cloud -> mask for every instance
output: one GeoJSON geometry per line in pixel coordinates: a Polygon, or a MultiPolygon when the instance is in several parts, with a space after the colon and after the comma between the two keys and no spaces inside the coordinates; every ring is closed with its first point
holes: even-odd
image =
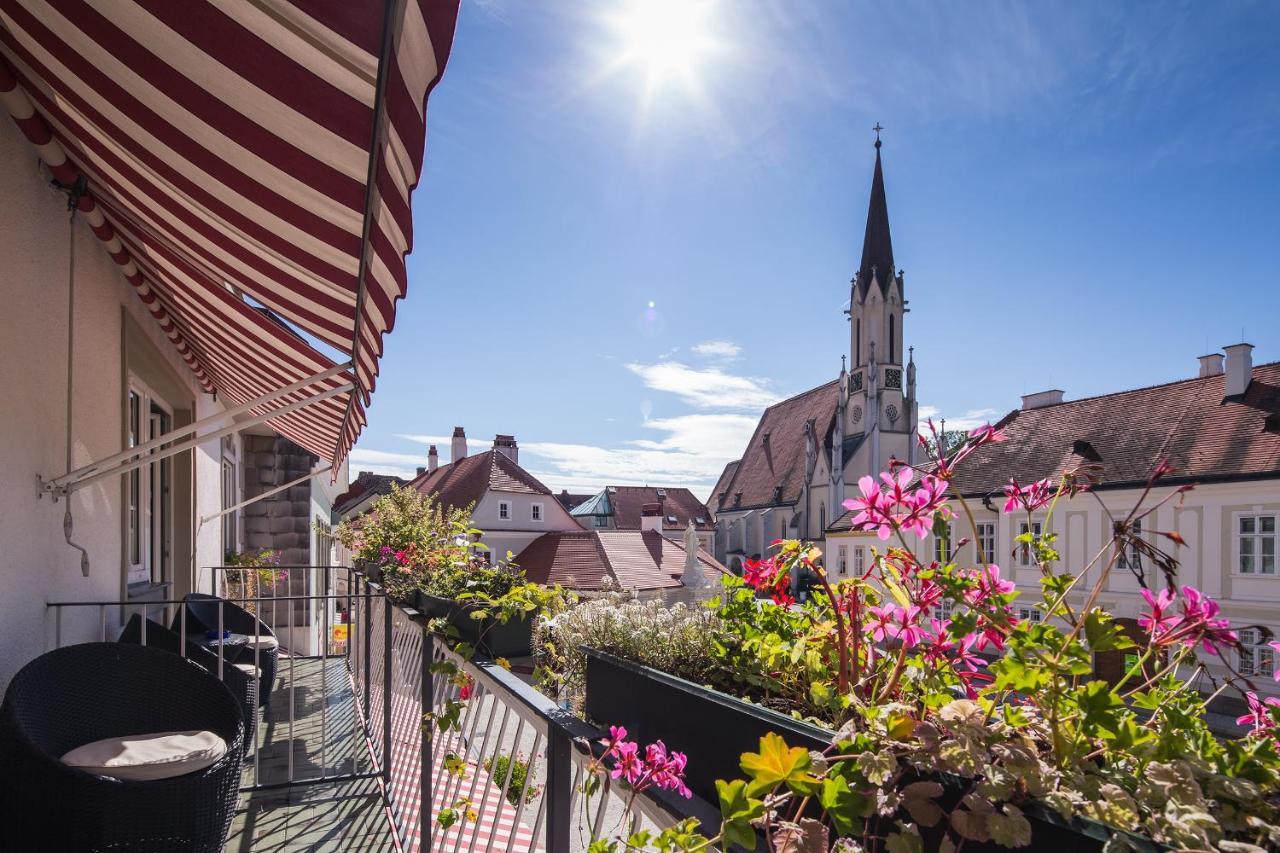
{"type": "Polygon", "coordinates": [[[417,467],[424,467],[427,462],[425,453],[410,454],[360,448],[354,448],[349,455],[351,475],[353,481],[357,473],[363,471],[396,476],[406,479],[415,477],[417,467]]]}
{"type": "Polygon", "coordinates": [[[994,423],[1004,412],[994,408],[980,408],[967,410],[962,415],[942,415],[937,407],[926,405],[921,405],[918,410],[921,430],[926,430],[925,422],[931,417],[941,429],[941,421],[945,420],[947,430],[971,430],[978,426],[989,423],[994,423]]]}
{"type": "Polygon", "coordinates": [[[723,340],[713,340],[700,343],[691,347],[692,352],[702,356],[725,359],[732,359],[737,357],[742,351],[741,347],[732,342],[723,340]]]}
{"type": "Polygon", "coordinates": [[[766,379],[729,374],[719,367],[694,368],[677,361],[668,361],[655,364],[627,363],[627,369],[642,379],[647,388],[674,394],[687,404],[699,409],[757,410],[777,402],[781,397],[767,387],[770,383],[766,379]]]}
{"type": "MultiPolygon", "coordinates": [[[[425,445],[436,445],[441,463],[451,461],[450,456],[452,437],[442,435],[407,434],[396,433],[394,437],[425,445]]],[[[481,440],[468,437],[467,442],[468,454],[486,451],[492,448],[492,439],[481,440]]],[[[425,452],[421,458],[425,459],[425,452]]]]}

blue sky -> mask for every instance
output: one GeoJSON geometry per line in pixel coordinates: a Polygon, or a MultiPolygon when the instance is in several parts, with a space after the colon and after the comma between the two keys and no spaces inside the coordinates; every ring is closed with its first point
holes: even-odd
{"type": "Polygon", "coordinates": [[[697,4],[687,63],[658,77],[644,50],[662,50],[625,25],[646,0],[464,0],[450,64],[431,100],[425,174],[415,197],[415,250],[409,260],[410,292],[389,338],[369,425],[352,456],[352,469],[410,474],[435,440],[447,462],[447,435],[461,424],[478,451],[499,432],[518,436],[522,463],[553,488],[588,492],[606,484],[687,485],[705,497],[724,463],[741,455],[762,406],[834,378],[849,341],[843,310],[861,250],[877,120],[885,126],[883,155],[896,261],[906,271],[906,342],[915,347],[922,409],[957,423],[1005,414],[1023,393],[1062,387],[1069,399],[1193,376],[1197,356],[1244,338],[1256,345],[1255,362],[1280,360],[1280,6],[1273,3],[1158,4],[717,2],[697,4]]]}

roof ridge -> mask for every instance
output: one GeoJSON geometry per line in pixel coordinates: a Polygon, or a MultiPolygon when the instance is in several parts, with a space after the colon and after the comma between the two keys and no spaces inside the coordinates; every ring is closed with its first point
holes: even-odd
{"type": "Polygon", "coordinates": [[[764,410],[766,412],[783,405],[789,403],[825,388],[831,385],[838,385],[840,381],[838,377],[802,392],[796,394],[767,406],[764,410]]]}
{"type": "MultiPolygon", "coordinates": [[[[1224,374],[1214,374],[1210,376],[1196,376],[1143,386],[1073,399],[1038,407],[1032,410],[1015,409],[1014,411],[1037,411],[1041,409],[1049,409],[1089,401],[1143,391],[1158,389],[1186,383],[1200,382],[1214,379],[1224,376],[1224,374]]],[[[1254,371],[1260,368],[1280,366],[1280,360],[1252,365],[1254,371]]]]}

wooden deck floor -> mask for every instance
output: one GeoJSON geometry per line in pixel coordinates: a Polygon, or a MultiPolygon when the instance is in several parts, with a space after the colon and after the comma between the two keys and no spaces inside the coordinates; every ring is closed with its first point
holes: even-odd
{"type": "Polygon", "coordinates": [[[317,781],[327,776],[372,772],[373,766],[358,719],[343,659],[282,661],[269,707],[262,710],[257,735],[258,755],[246,755],[245,785],[253,784],[256,778],[266,785],[305,780],[309,783],[242,793],[226,853],[291,853],[301,851],[358,853],[395,850],[395,840],[378,780],[317,781]]]}

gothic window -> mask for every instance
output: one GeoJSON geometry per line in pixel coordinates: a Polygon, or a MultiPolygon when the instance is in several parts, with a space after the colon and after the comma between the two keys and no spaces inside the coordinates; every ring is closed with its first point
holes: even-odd
{"type": "Polygon", "coordinates": [[[863,386],[863,375],[861,371],[857,371],[851,375],[849,380],[850,384],[850,391],[853,392],[861,391],[863,386]]]}
{"type": "Polygon", "coordinates": [[[855,343],[854,362],[855,366],[861,364],[861,341],[860,318],[855,318],[855,343]]]}
{"type": "Polygon", "coordinates": [[[820,502],[819,513],[819,534],[826,529],[826,513],[825,502],[820,502]]]}
{"type": "Polygon", "coordinates": [[[895,354],[896,345],[895,325],[894,318],[891,313],[889,317],[888,357],[888,361],[892,363],[896,363],[895,354]]]}
{"type": "Polygon", "coordinates": [[[900,390],[902,387],[902,370],[897,368],[886,368],[885,373],[885,389],[896,389],[900,390]]]}

